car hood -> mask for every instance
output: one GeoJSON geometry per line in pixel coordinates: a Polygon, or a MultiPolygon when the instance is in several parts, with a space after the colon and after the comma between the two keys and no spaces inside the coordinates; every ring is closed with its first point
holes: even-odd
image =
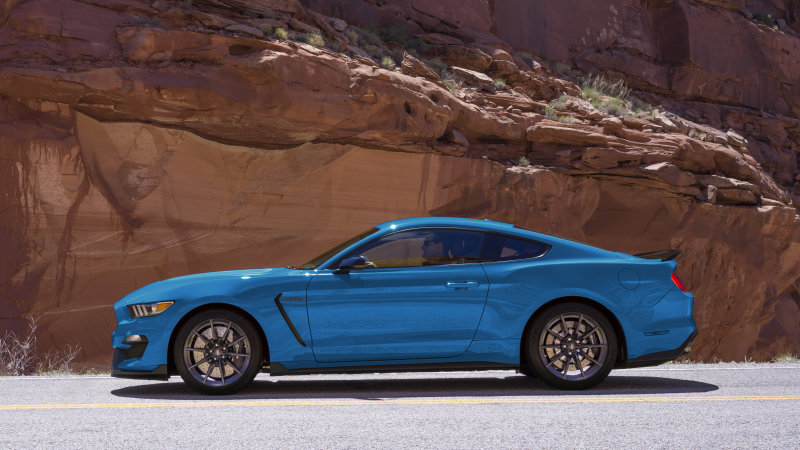
{"type": "Polygon", "coordinates": [[[143,302],[202,297],[208,295],[234,295],[241,290],[250,287],[254,280],[260,284],[277,282],[293,275],[304,274],[308,272],[285,268],[268,268],[266,269],[249,269],[212,272],[186,275],[155,282],[133,291],[114,304],[118,307],[143,302]]]}

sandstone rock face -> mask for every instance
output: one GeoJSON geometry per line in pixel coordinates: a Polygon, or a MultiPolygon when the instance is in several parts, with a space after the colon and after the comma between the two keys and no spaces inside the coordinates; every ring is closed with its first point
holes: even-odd
{"type": "Polygon", "coordinates": [[[467,47],[460,45],[446,45],[433,48],[433,53],[451,66],[462,67],[471,70],[482,72],[488,69],[492,62],[492,58],[481,50],[475,48],[467,47]]]}
{"type": "Polygon", "coordinates": [[[557,144],[582,147],[597,145],[606,145],[608,142],[608,138],[602,134],[577,128],[562,126],[535,125],[527,130],[527,137],[529,141],[542,144],[557,144]]]}
{"type": "MultiPolygon", "coordinates": [[[[651,28],[642,25],[654,12],[623,1],[600,7],[598,2],[579,2],[586,12],[609,18],[604,39],[592,26],[564,28],[562,36],[530,14],[542,5],[562,11],[549,1],[524,3],[518,18],[543,27],[514,27],[502,2],[305,2],[282,1],[196,0],[188,10],[171,2],[102,2],[69,0],[31,0],[0,5],[0,42],[15,42],[0,46],[0,310],[0,328],[22,331],[25,316],[40,316],[41,347],[80,344],[83,364],[106,368],[110,362],[109,334],[116,325],[111,304],[137,287],[164,278],[203,271],[298,264],[366,227],[395,218],[424,215],[486,217],[628,253],[673,248],[681,250],[678,273],[695,295],[695,314],[700,331],[692,359],[766,359],[800,345],[800,218],[780,176],[775,149],[793,140],[798,128],[777,103],[794,104],[791,83],[769,84],[791,72],[795,59],[782,61],[770,75],[743,72],[729,91],[704,92],[716,73],[701,64],[703,86],[684,79],[666,80],[662,66],[625,64],[620,70],[681,105],[676,111],[692,109],[698,118],[664,115],[664,120],[613,118],[589,106],[574,83],[527,69],[513,48],[531,50],[541,37],[543,56],[563,53],[599,68],[612,45],[641,49],[641,53],[692,67],[700,49],[684,58],[679,44],[654,40],[651,28]],[[409,32],[452,46],[481,64],[476,77],[502,73],[508,85],[504,92],[486,93],[469,86],[449,89],[436,81],[417,58],[410,56],[399,70],[382,69],[350,37],[349,24],[377,23],[390,17],[403,17],[409,32]],[[305,33],[311,26],[335,31],[328,36],[344,53],[255,33],[266,20],[288,25],[293,33],[305,33]],[[765,80],[761,105],[769,112],[746,127],[755,112],[731,105],[750,105],[749,81],[765,80]],[[567,94],[571,124],[543,118],[548,102],[567,94]],[[710,114],[702,102],[726,113],[722,131],[695,121],[710,114]],[[515,164],[523,155],[534,165],[520,168],[515,164]],[[682,95],[692,95],[693,102],[679,102],[682,95]],[[582,51],[596,47],[598,58],[582,51]]],[[[700,15],[718,14],[740,24],[729,8],[678,0],[668,10],[679,20],[684,8],[703,8],[700,15]]],[[[764,44],[766,61],[771,64],[770,44],[764,44]]]]}
{"type": "Polygon", "coordinates": [[[406,52],[405,51],[401,66],[401,72],[407,75],[422,77],[441,86],[442,82],[441,78],[426,65],[406,52]]]}
{"type": "Polygon", "coordinates": [[[495,88],[492,79],[483,73],[479,72],[456,66],[453,66],[452,69],[454,77],[468,84],[479,87],[482,90],[490,92],[495,92],[495,88]]]}
{"type": "MultiPolygon", "coordinates": [[[[621,76],[653,103],[721,129],[733,128],[751,143],[747,146],[771,175],[800,202],[800,182],[795,181],[800,172],[800,84],[800,59],[795,57],[800,50],[800,13],[797,6],[774,2],[755,3],[738,0],[680,0],[664,2],[641,2],[632,0],[563,2],[554,0],[519,2],[491,2],[489,31],[503,43],[494,42],[488,47],[497,48],[509,46],[550,60],[570,63],[586,71],[610,72],[615,77],[621,76]],[[794,31],[782,31],[761,25],[753,19],[753,11],[765,8],[794,31]]],[[[424,22],[400,6],[404,1],[375,2],[364,0],[333,2],[325,0],[304,0],[305,4],[324,10],[334,10],[361,25],[375,23],[390,10],[402,14],[415,26],[440,34],[453,32],[444,9],[430,10],[424,22]]],[[[471,27],[475,32],[459,31],[465,42],[486,44],[486,27],[478,22],[464,21],[462,27],[471,27]]],[[[550,93],[530,90],[538,98],[553,99],[561,93],[560,89],[550,93]]],[[[486,5],[474,5],[473,13],[486,13],[486,5]]],[[[461,6],[460,13],[470,15],[461,6]]]]}

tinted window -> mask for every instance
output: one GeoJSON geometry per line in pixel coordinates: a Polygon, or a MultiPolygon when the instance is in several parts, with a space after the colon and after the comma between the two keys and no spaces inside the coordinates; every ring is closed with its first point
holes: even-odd
{"type": "Polygon", "coordinates": [[[547,251],[548,246],[537,242],[508,236],[493,234],[487,234],[481,255],[481,261],[485,262],[502,261],[531,258],[540,256],[547,251]]]}
{"type": "Polygon", "coordinates": [[[320,265],[346,248],[371,234],[377,232],[379,228],[372,228],[332,248],[308,262],[300,266],[299,269],[306,270],[311,270],[315,269],[320,265]]]}
{"type": "Polygon", "coordinates": [[[459,264],[478,262],[484,234],[480,232],[452,229],[420,229],[394,233],[383,237],[360,248],[345,257],[364,256],[368,258],[371,267],[383,268],[392,267],[412,267],[430,265],[459,264]]]}

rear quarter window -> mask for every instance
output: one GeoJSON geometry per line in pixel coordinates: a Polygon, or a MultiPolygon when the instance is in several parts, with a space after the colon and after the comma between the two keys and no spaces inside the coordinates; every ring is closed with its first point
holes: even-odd
{"type": "Polygon", "coordinates": [[[542,243],[530,240],[498,234],[487,234],[480,257],[481,262],[487,262],[504,261],[533,258],[544,255],[550,247],[542,243]]]}

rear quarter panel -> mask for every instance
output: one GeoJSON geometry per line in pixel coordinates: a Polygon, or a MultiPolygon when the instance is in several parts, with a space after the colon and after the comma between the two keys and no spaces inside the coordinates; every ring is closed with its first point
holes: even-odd
{"type": "Polygon", "coordinates": [[[571,297],[585,298],[600,304],[613,314],[619,323],[628,348],[629,357],[634,357],[644,351],[640,338],[652,327],[657,314],[653,307],[674,288],[670,276],[676,265],[674,261],[647,260],[597,249],[565,249],[554,246],[551,251],[540,258],[505,262],[484,263],[483,267],[490,281],[490,286],[485,310],[474,341],[495,340],[514,341],[519,342],[531,317],[544,306],[571,297]]]}

